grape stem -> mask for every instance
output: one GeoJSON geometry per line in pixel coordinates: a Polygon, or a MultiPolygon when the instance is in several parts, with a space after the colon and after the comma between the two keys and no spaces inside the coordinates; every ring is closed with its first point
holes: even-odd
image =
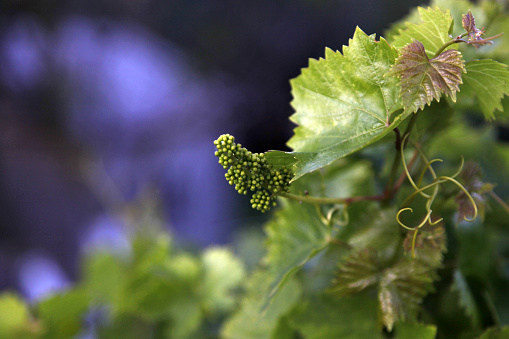
{"type": "MultiPolygon", "coordinates": [[[[473,42],[463,39],[463,38],[469,34],[467,33],[463,33],[463,34],[451,40],[446,43],[437,51],[433,57],[434,58],[435,58],[441,54],[446,48],[453,44],[458,43],[464,42],[465,43],[470,44],[473,42]]],[[[478,43],[488,42],[497,38],[503,35],[503,32],[488,38],[478,40],[474,41],[478,43]]]]}
{"type": "Polygon", "coordinates": [[[316,204],[344,204],[349,205],[349,204],[361,201],[380,201],[386,199],[386,192],[380,195],[366,196],[362,196],[342,198],[326,197],[316,197],[308,195],[300,195],[289,193],[278,193],[278,196],[301,202],[311,203],[316,204]]]}
{"type": "Polygon", "coordinates": [[[508,214],[509,212],[509,207],[495,192],[491,191],[488,191],[489,195],[496,201],[505,209],[508,214]]]}
{"type": "MultiPolygon", "coordinates": [[[[377,195],[361,196],[341,198],[327,197],[316,197],[308,195],[300,195],[282,192],[277,194],[278,196],[301,202],[317,204],[343,204],[347,205],[362,201],[389,201],[399,189],[406,177],[405,171],[402,173],[394,185],[396,175],[401,161],[401,152],[397,152],[395,156],[385,191],[381,194],[377,195]]],[[[408,139],[408,137],[415,124],[418,114],[413,114],[413,115],[402,136],[398,128],[394,129],[396,136],[395,145],[397,149],[401,149],[401,143],[404,142],[403,148],[405,147],[408,139]]],[[[417,150],[409,164],[411,168],[417,158],[417,150]]]]}

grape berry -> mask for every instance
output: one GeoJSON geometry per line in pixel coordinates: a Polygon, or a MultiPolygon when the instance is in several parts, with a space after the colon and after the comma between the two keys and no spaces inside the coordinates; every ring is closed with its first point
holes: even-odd
{"type": "Polygon", "coordinates": [[[280,170],[275,170],[272,165],[267,162],[263,153],[253,153],[249,151],[240,144],[236,144],[233,136],[226,134],[222,134],[214,143],[216,150],[215,155],[219,158],[219,162],[227,172],[225,175],[226,179],[230,185],[235,185],[235,189],[241,194],[247,194],[249,190],[254,192],[252,196],[251,203],[253,208],[264,212],[269,211],[271,207],[276,205],[275,200],[278,193],[287,193],[289,189],[292,172],[283,166],[280,170]]]}

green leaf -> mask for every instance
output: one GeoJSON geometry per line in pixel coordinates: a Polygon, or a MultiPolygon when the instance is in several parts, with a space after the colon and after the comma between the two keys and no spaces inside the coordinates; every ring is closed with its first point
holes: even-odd
{"type": "Polygon", "coordinates": [[[169,313],[171,317],[171,326],[167,327],[168,338],[183,339],[191,339],[196,337],[196,331],[198,330],[203,318],[199,300],[189,293],[186,295],[168,305],[169,313]]]}
{"type": "Polygon", "coordinates": [[[20,337],[22,332],[23,334],[30,323],[30,316],[27,305],[16,295],[9,292],[5,292],[0,295],[0,337],[5,338],[13,338],[20,337]]]}
{"type": "Polygon", "coordinates": [[[464,64],[459,51],[455,50],[448,50],[431,59],[426,55],[424,45],[419,41],[415,40],[413,43],[409,44],[402,48],[402,53],[398,58],[396,63],[386,75],[400,77],[401,96],[405,111],[415,112],[419,109],[423,109],[426,104],[430,105],[433,100],[440,101],[442,93],[448,96],[455,102],[456,100],[456,94],[462,81],[461,73],[464,72],[464,64]]]}
{"type": "Polygon", "coordinates": [[[331,292],[341,295],[349,295],[357,293],[369,287],[376,285],[379,279],[380,265],[378,260],[376,251],[366,247],[365,249],[351,254],[341,262],[338,272],[331,288],[331,292]]]}
{"type": "Polygon", "coordinates": [[[396,210],[392,208],[382,209],[375,207],[365,211],[366,214],[358,221],[353,221],[346,227],[352,229],[353,233],[349,237],[347,241],[354,249],[359,251],[367,248],[375,249],[377,259],[383,267],[392,264],[394,259],[401,247],[401,228],[396,221],[396,210]]]}
{"type": "Polygon", "coordinates": [[[388,133],[399,124],[401,117],[397,117],[391,121],[391,114],[401,108],[396,79],[383,77],[397,57],[397,52],[383,38],[376,42],[374,35],[368,36],[358,27],[353,38],[343,49],[343,54],[326,49],[325,59],[315,60],[311,59],[308,68],[303,69],[301,75],[291,81],[293,99],[292,105],[296,112],[290,119],[299,125],[295,130],[295,134],[287,144],[297,152],[289,154],[300,161],[295,165],[295,179],[309,172],[325,166],[378,140],[388,133]]]}
{"type": "Polygon", "coordinates": [[[429,325],[418,323],[414,323],[403,322],[396,324],[395,329],[396,334],[395,338],[398,339],[435,339],[437,330],[437,327],[434,325],[429,325]]]}
{"type": "MultiPolygon", "coordinates": [[[[146,258],[130,272],[132,275],[126,284],[124,294],[125,301],[116,305],[123,311],[133,313],[151,320],[156,320],[167,317],[169,311],[183,307],[182,304],[185,304],[186,309],[198,310],[199,301],[195,292],[199,285],[201,274],[201,265],[195,258],[187,254],[178,254],[159,263],[155,257],[150,256],[146,258]],[[144,260],[154,260],[151,264],[144,260]]],[[[176,322],[176,326],[184,326],[183,322],[176,322]]],[[[187,318],[191,319],[191,315],[187,318]]]]}
{"type": "Polygon", "coordinates": [[[385,270],[380,280],[378,295],[383,325],[384,324],[390,332],[396,322],[401,321],[414,320],[423,297],[432,289],[433,276],[432,272],[428,266],[417,260],[408,259],[400,262],[389,269],[385,270]]]}
{"type": "Polygon", "coordinates": [[[382,334],[379,328],[377,316],[376,299],[365,293],[353,296],[339,298],[328,295],[319,296],[304,304],[293,314],[291,314],[289,319],[292,327],[299,331],[302,338],[311,339],[327,339],[334,338],[349,339],[368,338],[372,339],[383,338],[382,334]]]}
{"type": "Polygon", "coordinates": [[[90,298],[84,289],[74,289],[48,298],[39,303],[37,307],[37,313],[40,319],[45,325],[45,336],[49,338],[71,338],[79,332],[90,303],[90,298]]]}
{"type": "Polygon", "coordinates": [[[125,283],[127,266],[120,260],[111,254],[107,253],[96,253],[87,257],[84,264],[84,277],[83,283],[88,292],[96,303],[113,303],[117,300],[123,298],[122,291],[122,287],[125,283]]]}
{"type": "Polygon", "coordinates": [[[292,168],[298,161],[298,159],[291,153],[289,153],[281,151],[269,151],[264,153],[266,161],[273,166],[273,168],[277,170],[283,167],[290,168],[292,168]]]}
{"type": "Polygon", "coordinates": [[[266,226],[266,230],[268,237],[267,254],[264,260],[269,266],[274,275],[271,285],[269,297],[273,297],[276,292],[287,280],[292,274],[298,270],[313,257],[329,245],[328,239],[331,237],[332,228],[325,224],[321,219],[317,213],[316,207],[311,204],[299,204],[298,202],[283,200],[281,203],[281,210],[277,211],[272,219],[266,226]]]}
{"type": "MultiPolygon", "coordinates": [[[[441,267],[443,259],[443,253],[446,249],[446,242],[445,231],[442,224],[435,226],[429,226],[423,229],[418,233],[415,245],[416,258],[404,257],[391,267],[384,270],[379,285],[378,295],[382,319],[383,323],[390,331],[396,322],[412,320],[416,318],[420,303],[425,295],[429,292],[433,290],[433,281],[437,279],[437,269],[441,267]]],[[[408,232],[407,236],[404,243],[407,251],[413,237],[413,232],[408,232]]]]}
{"type": "Polygon", "coordinates": [[[420,13],[421,22],[417,23],[408,22],[405,29],[401,29],[398,35],[394,37],[392,45],[399,49],[407,45],[412,43],[416,40],[421,42],[428,57],[432,58],[437,51],[447,42],[452,39],[448,36],[452,32],[453,24],[453,20],[449,11],[443,12],[438,7],[434,9],[430,8],[425,9],[418,6],[419,15],[420,13]]]}
{"type": "Polygon", "coordinates": [[[202,281],[203,301],[205,310],[212,313],[218,312],[223,313],[232,309],[235,304],[233,290],[238,288],[245,276],[245,269],[241,262],[229,251],[223,248],[212,248],[206,250],[202,256],[202,260],[204,269],[204,276],[202,281]]]}
{"type": "MultiPolygon", "coordinates": [[[[311,204],[303,203],[282,199],[281,204],[281,209],[276,212],[265,228],[268,237],[267,244],[267,253],[263,260],[274,274],[274,279],[272,283],[271,296],[284,284],[286,279],[329,245],[329,240],[338,232],[338,228],[334,226],[334,216],[328,222],[325,217],[330,211],[326,208],[334,209],[333,205],[323,205],[321,209],[311,204]]],[[[333,165],[316,172],[307,174],[292,185],[291,192],[299,194],[306,194],[324,197],[343,197],[374,194],[373,174],[370,161],[349,161],[349,159],[342,159],[333,165]]],[[[337,213],[333,216],[341,214],[337,213]]]]}
{"type": "Polygon", "coordinates": [[[480,323],[480,316],[478,308],[471,290],[468,284],[460,270],[454,270],[452,289],[458,293],[459,297],[459,302],[460,306],[464,309],[465,313],[470,319],[474,327],[477,327],[480,323]]]}
{"type": "Polygon", "coordinates": [[[261,339],[274,338],[274,335],[281,330],[279,323],[280,319],[287,314],[299,299],[301,294],[301,288],[295,280],[289,280],[287,284],[283,287],[278,295],[274,297],[271,304],[265,309],[265,297],[268,293],[270,288],[269,283],[272,279],[270,273],[266,272],[257,271],[247,280],[247,291],[240,308],[232,317],[225,322],[221,332],[222,338],[229,339],[261,339]]]}
{"type": "MultiPolygon", "coordinates": [[[[429,225],[420,229],[415,240],[415,257],[420,261],[432,268],[436,268],[440,267],[443,260],[443,255],[447,250],[446,245],[447,241],[445,229],[442,223],[438,223],[437,225],[431,226],[429,225]]],[[[404,248],[408,254],[411,251],[414,235],[414,231],[408,231],[404,241],[404,248]]]]}
{"type": "Polygon", "coordinates": [[[495,118],[494,111],[496,110],[503,111],[501,101],[505,95],[509,95],[509,71],[506,65],[490,59],[474,60],[466,63],[466,73],[463,77],[463,84],[461,90],[465,97],[475,96],[484,115],[487,120],[491,120],[495,118]]]}
{"type": "Polygon", "coordinates": [[[125,339],[131,339],[148,338],[154,334],[154,330],[153,325],[141,319],[134,316],[123,316],[115,319],[111,322],[107,324],[100,326],[96,329],[97,333],[97,337],[103,339],[116,339],[120,338],[125,339]]]}
{"type": "Polygon", "coordinates": [[[505,326],[501,328],[491,328],[484,332],[478,339],[504,339],[509,337],[509,326],[505,326]]]}

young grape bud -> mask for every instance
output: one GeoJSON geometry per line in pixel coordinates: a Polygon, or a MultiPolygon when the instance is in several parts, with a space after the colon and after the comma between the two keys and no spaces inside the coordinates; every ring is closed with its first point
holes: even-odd
{"type": "Polygon", "coordinates": [[[263,153],[252,153],[242,146],[234,142],[234,137],[228,134],[223,134],[214,143],[216,150],[214,154],[219,158],[219,162],[227,172],[224,176],[230,185],[234,185],[239,194],[247,194],[248,190],[254,192],[250,201],[253,208],[265,212],[276,205],[275,200],[277,193],[288,192],[292,176],[292,172],[284,167],[279,170],[275,170],[272,165],[268,163],[263,153]]]}

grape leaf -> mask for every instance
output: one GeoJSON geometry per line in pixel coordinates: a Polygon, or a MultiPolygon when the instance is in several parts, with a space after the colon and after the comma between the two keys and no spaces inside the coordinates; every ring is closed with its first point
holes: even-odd
{"type": "Polygon", "coordinates": [[[289,280],[287,284],[282,288],[279,294],[275,296],[271,304],[264,311],[265,301],[265,297],[268,293],[270,287],[269,283],[272,279],[270,273],[263,271],[256,271],[248,278],[246,288],[247,292],[241,303],[241,307],[235,314],[225,322],[221,332],[221,338],[230,339],[259,339],[272,338],[277,339],[274,336],[278,330],[278,324],[281,317],[288,313],[299,299],[301,294],[301,289],[298,283],[294,280],[289,280]]]}
{"type": "Polygon", "coordinates": [[[487,120],[495,119],[494,110],[504,111],[501,102],[504,95],[509,95],[509,71],[506,65],[490,59],[483,60],[473,60],[466,63],[466,73],[463,77],[463,84],[461,87],[462,94],[467,97],[475,96],[484,115],[487,120]]]}
{"type": "Polygon", "coordinates": [[[434,9],[430,8],[425,9],[421,7],[417,7],[420,15],[421,22],[417,23],[406,22],[406,28],[399,31],[399,35],[395,36],[392,43],[393,46],[399,49],[411,43],[415,40],[420,41],[424,47],[425,52],[429,58],[432,58],[439,49],[442,46],[451,39],[448,35],[452,33],[453,25],[453,19],[449,11],[443,12],[438,7],[434,9]]]}
{"type": "Polygon", "coordinates": [[[291,314],[289,320],[292,326],[300,332],[302,338],[313,339],[323,339],[338,338],[347,339],[368,338],[379,339],[384,338],[379,328],[378,324],[376,306],[376,299],[366,293],[357,294],[359,295],[338,298],[328,295],[322,295],[312,298],[309,302],[304,304],[291,314]]]}
{"type": "MultiPolygon", "coordinates": [[[[438,268],[443,260],[443,254],[447,251],[446,244],[446,232],[442,222],[435,225],[429,225],[420,229],[415,240],[415,257],[430,267],[438,268]]],[[[409,231],[406,235],[403,245],[407,253],[412,252],[412,247],[414,235],[414,231],[409,231]]]]}
{"type": "Polygon", "coordinates": [[[96,336],[97,338],[106,339],[115,339],[119,338],[126,339],[136,339],[154,336],[154,326],[143,319],[130,315],[121,315],[105,325],[99,326],[95,328],[96,336]]]}
{"type": "Polygon", "coordinates": [[[84,289],[77,288],[60,294],[55,295],[44,300],[38,304],[37,309],[38,316],[45,325],[45,336],[49,338],[70,338],[79,333],[87,310],[89,306],[90,298],[84,289]]]}
{"type": "Polygon", "coordinates": [[[456,100],[456,94],[462,81],[461,73],[464,72],[464,64],[459,51],[455,50],[447,50],[443,52],[436,57],[429,59],[425,51],[424,45],[419,41],[415,40],[414,42],[402,48],[402,53],[398,58],[395,64],[387,74],[389,76],[395,76],[400,78],[399,86],[401,87],[401,93],[402,101],[406,111],[415,112],[419,109],[423,109],[426,104],[430,105],[433,99],[439,101],[442,93],[448,96],[455,102],[456,100]]]}
{"type": "Polygon", "coordinates": [[[452,289],[458,292],[459,298],[459,304],[464,310],[466,314],[472,322],[472,326],[477,327],[480,323],[480,316],[478,308],[475,299],[469,286],[463,275],[460,270],[454,270],[452,289]]]}
{"type": "Polygon", "coordinates": [[[5,292],[0,295],[0,336],[3,338],[7,338],[24,337],[21,333],[28,332],[27,330],[32,326],[31,316],[27,305],[23,302],[21,298],[10,292],[5,292]]]}
{"type": "Polygon", "coordinates": [[[492,40],[482,38],[485,32],[484,28],[480,29],[476,28],[475,19],[471,11],[469,9],[468,13],[462,16],[462,24],[468,35],[467,43],[474,46],[476,49],[484,45],[493,44],[492,40]]]}
{"type": "MultiPolygon", "coordinates": [[[[313,204],[300,204],[299,202],[282,199],[281,204],[281,210],[277,211],[265,227],[268,239],[267,246],[267,253],[264,260],[274,274],[274,279],[272,283],[271,296],[285,283],[286,279],[329,245],[329,240],[340,231],[333,224],[334,216],[329,224],[313,204]]],[[[373,174],[370,161],[349,161],[349,159],[342,160],[318,172],[310,173],[292,185],[292,191],[302,195],[304,190],[311,195],[327,197],[343,197],[374,194],[373,174]]],[[[328,214],[325,210],[322,214],[328,214]]],[[[321,208],[326,209],[327,205],[321,208]]]]}
{"type": "Polygon", "coordinates": [[[270,292],[268,296],[272,298],[278,289],[286,282],[288,278],[314,256],[328,246],[332,230],[328,225],[324,224],[317,213],[315,206],[311,204],[301,204],[293,201],[281,200],[281,210],[277,211],[272,219],[266,226],[266,230],[268,238],[268,251],[264,260],[269,264],[272,271],[275,275],[271,285],[270,292]]]}
{"type": "Polygon", "coordinates": [[[212,248],[205,251],[202,256],[202,260],[204,268],[204,274],[202,282],[202,296],[205,310],[211,313],[224,312],[231,310],[235,304],[235,300],[232,291],[237,288],[245,277],[245,270],[241,262],[229,251],[223,248],[212,248]]]}
{"type": "Polygon", "coordinates": [[[509,326],[505,326],[503,327],[491,328],[487,330],[480,336],[476,339],[503,339],[509,337],[509,326]]]}
{"type": "Polygon", "coordinates": [[[399,250],[401,239],[400,227],[396,224],[396,210],[393,208],[379,209],[381,208],[374,208],[369,210],[365,210],[365,215],[361,217],[359,221],[354,220],[347,227],[353,229],[353,234],[350,235],[347,241],[355,250],[362,250],[366,248],[371,248],[376,250],[377,259],[383,267],[392,263],[399,250]]]}
{"type": "Polygon", "coordinates": [[[351,254],[340,264],[338,272],[333,282],[334,286],[331,290],[331,292],[341,295],[348,295],[357,293],[367,288],[377,284],[379,279],[380,264],[378,260],[376,251],[366,247],[364,250],[358,251],[351,254]]]}
{"type": "MultiPolygon", "coordinates": [[[[433,290],[433,281],[437,279],[437,269],[442,266],[443,257],[443,253],[446,249],[446,240],[445,231],[443,225],[439,224],[437,226],[426,228],[420,231],[417,236],[416,247],[416,258],[404,257],[389,268],[385,269],[380,279],[378,294],[383,325],[384,324],[390,331],[396,322],[401,321],[413,320],[416,317],[419,306],[423,298],[428,292],[433,290]]],[[[408,232],[404,247],[408,248],[409,239],[413,237],[413,232],[408,232]]]]}
{"type": "Polygon", "coordinates": [[[287,154],[299,160],[294,167],[295,179],[309,172],[325,166],[374,142],[390,132],[401,120],[401,116],[397,116],[391,121],[391,114],[402,108],[398,96],[397,79],[383,77],[397,57],[397,51],[383,39],[376,41],[374,35],[368,36],[358,27],[353,38],[343,49],[343,54],[326,49],[325,59],[315,60],[311,59],[308,68],[303,69],[301,75],[291,81],[293,100],[291,104],[296,112],[289,118],[297,124],[294,135],[287,144],[297,152],[287,154]]]}
{"type": "Polygon", "coordinates": [[[384,271],[380,281],[378,292],[378,296],[383,324],[391,331],[395,322],[400,321],[412,320],[415,318],[419,305],[424,297],[432,288],[433,277],[430,273],[432,272],[428,266],[417,260],[408,259],[398,263],[391,268],[384,271]]]}
{"type": "Polygon", "coordinates": [[[435,339],[436,337],[437,327],[434,325],[430,325],[418,323],[401,322],[401,323],[396,324],[395,330],[396,332],[396,339],[405,339],[409,338],[416,339],[435,339]]]}

